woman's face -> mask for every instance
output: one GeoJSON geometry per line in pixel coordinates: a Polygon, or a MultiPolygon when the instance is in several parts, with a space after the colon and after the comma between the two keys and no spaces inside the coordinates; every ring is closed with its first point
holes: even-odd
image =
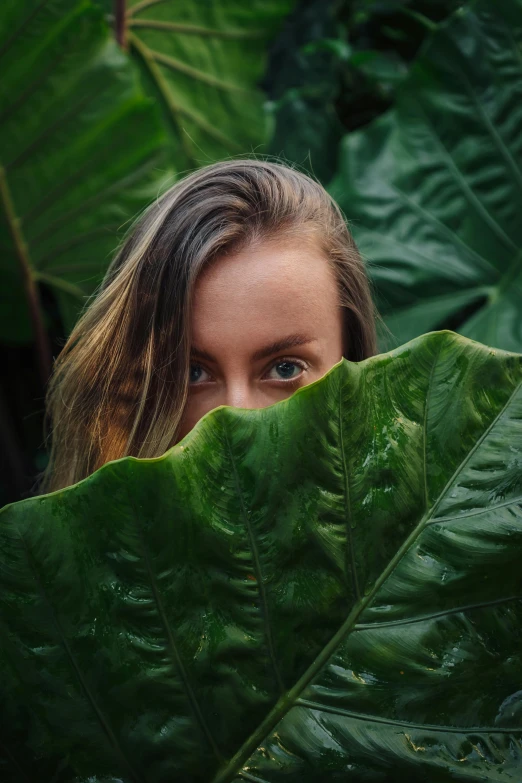
{"type": "Polygon", "coordinates": [[[192,314],[192,350],[189,393],[181,424],[179,439],[189,432],[204,414],[221,405],[243,408],[263,408],[290,396],[294,391],[322,377],[343,355],[342,313],[339,303],[337,284],[328,261],[311,241],[289,243],[273,240],[214,261],[200,274],[195,286],[192,314]]]}

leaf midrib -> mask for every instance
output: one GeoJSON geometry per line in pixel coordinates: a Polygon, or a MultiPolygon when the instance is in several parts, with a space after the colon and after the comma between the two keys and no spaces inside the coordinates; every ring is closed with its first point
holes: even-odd
{"type": "Polygon", "coordinates": [[[424,410],[423,421],[423,469],[424,491],[425,513],[428,513],[429,509],[429,494],[427,468],[428,458],[427,446],[428,440],[428,428],[429,406],[434,376],[440,356],[442,348],[442,342],[441,342],[438,349],[436,357],[434,357],[433,365],[430,372],[424,410]]]}
{"type": "Polygon", "coordinates": [[[242,519],[248,536],[259,595],[262,620],[270,659],[280,694],[284,694],[285,688],[276,658],[264,581],[257,544],[251,522],[246,508],[229,437],[225,423],[223,423],[223,429],[225,441],[232,469],[235,490],[239,501],[242,519]]]}
{"type": "Polygon", "coordinates": [[[339,645],[355,627],[356,620],[372,600],[420,535],[457,477],[509,407],[522,385],[522,379],[516,386],[505,404],[453,473],[434,504],[423,516],[419,523],[403,543],[375,583],[371,591],[352,609],[344,623],[293,687],[279,700],[254,733],[243,745],[226,766],[216,774],[212,783],[229,783],[242,765],[256,749],[264,738],[294,705],[302,692],[327,662],[339,645]]]}
{"type": "Polygon", "coordinates": [[[342,467],[344,482],[344,519],[346,530],[346,538],[349,551],[348,556],[350,562],[352,575],[352,585],[355,599],[360,600],[360,592],[356,564],[354,546],[354,538],[351,525],[351,498],[348,469],[345,455],[343,426],[342,409],[342,377],[339,373],[339,395],[338,416],[339,436],[342,467]]]}
{"type": "Polygon", "coordinates": [[[463,193],[467,202],[478,214],[481,219],[489,226],[491,230],[504,245],[511,251],[517,252],[518,248],[511,238],[505,232],[502,227],[487,209],[467,182],[464,176],[455,161],[453,156],[442,140],[433,123],[421,104],[420,99],[412,99],[417,106],[424,119],[426,125],[429,129],[439,148],[440,153],[448,168],[453,174],[454,179],[463,193]]]}
{"type": "Polygon", "coordinates": [[[456,53],[456,71],[460,74],[462,83],[466,91],[477,109],[477,113],[482,121],[505,163],[507,169],[522,191],[522,173],[518,168],[514,159],[481,102],[461,63],[462,54],[454,40],[450,38],[449,39],[456,53]]]}

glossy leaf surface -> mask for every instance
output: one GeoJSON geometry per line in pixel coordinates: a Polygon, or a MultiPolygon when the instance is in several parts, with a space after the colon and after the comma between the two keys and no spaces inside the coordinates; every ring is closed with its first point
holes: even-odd
{"type": "Polygon", "coordinates": [[[164,133],[160,115],[138,85],[138,75],[114,41],[100,9],[83,0],[6,0],[0,4],[0,64],[2,86],[0,92],[0,245],[1,249],[0,338],[8,342],[29,341],[32,335],[28,304],[24,289],[24,277],[51,287],[58,300],[67,329],[71,327],[86,299],[100,281],[121,235],[120,228],[155,196],[166,167],[162,155],[164,133]]]}
{"type": "Polygon", "coordinates": [[[170,137],[177,169],[198,166],[233,155],[250,153],[267,140],[268,126],[264,105],[265,97],[258,85],[263,76],[268,46],[293,4],[293,0],[222,0],[218,3],[205,0],[152,0],[134,0],[127,5],[125,34],[130,53],[142,69],[147,90],[162,108],[172,133],[170,137]]]}
{"type": "Polygon", "coordinates": [[[378,292],[380,308],[396,340],[401,343],[421,333],[448,325],[477,340],[507,350],[522,351],[522,66],[522,2],[518,0],[480,1],[457,13],[433,34],[397,94],[396,107],[364,130],[345,137],[341,150],[339,172],[329,188],[347,215],[360,248],[369,261],[378,292]]]}
{"type": "Polygon", "coordinates": [[[445,331],[424,336],[392,352],[354,365],[344,360],[321,379],[282,402],[261,410],[216,409],[162,459],[124,459],[107,465],[75,487],[6,507],[0,516],[0,780],[78,782],[263,781],[416,780],[521,780],[522,760],[522,357],[495,351],[445,331]]]}

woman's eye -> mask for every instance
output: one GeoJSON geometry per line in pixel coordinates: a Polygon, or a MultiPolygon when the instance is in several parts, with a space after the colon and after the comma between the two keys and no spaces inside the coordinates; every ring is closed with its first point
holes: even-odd
{"type": "Polygon", "coordinates": [[[292,361],[282,361],[274,365],[269,372],[270,379],[283,380],[291,380],[297,378],[305,368],[301,365],[292,361]],[[274,371],[277,374],[270,376],[274,371]]]}
{"type": "Polygon", "coordinates": [[[193,384],[202,381],[209,380],[204,374],[208,375],[207,371],[198,364],[191,364],[189,374],[189,382],[193,384]]]}

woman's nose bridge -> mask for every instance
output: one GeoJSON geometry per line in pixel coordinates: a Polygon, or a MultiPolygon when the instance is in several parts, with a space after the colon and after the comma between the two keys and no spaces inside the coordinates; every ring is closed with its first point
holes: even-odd
{"type": "Polygon", "coordinates": [[[259,407],[256,401],[256,395],[254,390],[248,380],[244,378],[239,378],[228,382],[226,388],[226,400],[224,404],[232,407],[245,408],[254,408],[259,407]]]}

